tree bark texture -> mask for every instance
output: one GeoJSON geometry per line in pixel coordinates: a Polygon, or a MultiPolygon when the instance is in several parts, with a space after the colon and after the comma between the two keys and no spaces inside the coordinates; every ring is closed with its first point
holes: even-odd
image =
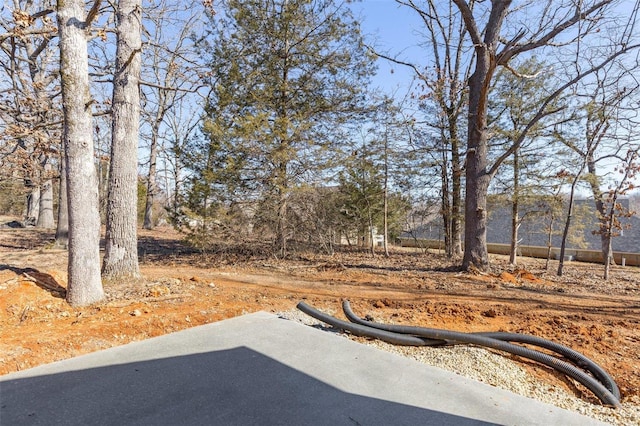
{"type": "Polygon", "coordinates": [[[137,157],[140,109],[139,81],[141,61],[141,6],[139,0],[120,0],[118,4],[117,17],[117,46],[112,105],[112,140],[108,199],[105,255],[103,263],[103,276],[111,278],[128,276],[139,277],[137,245],[137,157]]]}
{"type": "Polygon", "coordinates": [[[64,0],[57,3],[57,14],[61,53],[60,62],[64,117],[64,133],[69,221],[69,248],[67,301],[72,305],[78,306],[91,304],[104,298],[100,272],[99,240],[100,236],[100,219],[98,207],[98,192],[92,132],[91,96],[89,90],[87,45],[84,21],[84,0],[64,0]]]}
{"type": "MultiPolygon", "coordinates": [[[[37,228],[52,229],[56,226],[55,225],[53,207],[53,184],[52,179],[48,178],[43,181],[40,189],[39,212],[36,224],[37,228]]],[[[51,165],[47,156],[46,155],[42,163],[45,175],[49,175],[51,171],[51,165]]]]}
{"type": "MultiPolygon", "coordinates": [[[[462,214],[461,210],[462,204],[462,178],[461,161],[459,151],[459,143],[457,127],[451,127],[455,130],[452,134],[451,142],[452,164],[452,198],[451,207],[452,211],[451,234],[451,244],[452,254],[457,257],[463,255],[462,242],[462,214]]],[[[458,126],[453,123],[449,126],[458,126]]]]}
{"type": "MultiPolygon", "coordinates": [[[[599,180],[589,180],[591,191],[593,197],[598,218],[599,229],[596,231],[599,232],[601,243],[601,250],[605,263],[609,258],[612,243],[611,238],[611,231],[609,228],[609,223],[607,209],[603,200],[604,196],[599,185],[599,180]]],[[[593,177],[597,176],[596,163],[593,157],[593,154],[590,154],[587,159],[587,165],[588,171],[593,177]]],[[[609,262],[613,262],[613,258],[611,258],[609,262]]]]}
{"type": "Polygon", "coordinates": [[[157,147],[158,143],[157,130],[154,125],[150,150],[150,161],[147,184],[147,190],[145,202],[145,210],[143,224],[143,229],[153,229],[154,225],[153,207],[157,190],[157,147]]]}
{"type": "Polygon", "coordinates": [[[574,201],[577,184],[584,170],[585,165],[583,162],[572,180],[570,191],[567,210],[567,214],[562,236],[559,258],[559,263],[557,272],[557,276],[562,276],[563,274],[565,258],[566,246],[574,210],[574,201]]]}
{"type": "Polygon", "coordinates": [[[68,215],[67,188],[66,169],[66,165],[63,157],[62,161],[60,163],[60,176],[58,212],[57,217],[55,240],[55,247],[68,249],[69,222],[68,215]]]}
{"type": "MultiPolygon", "coordinates": [[[[534,125],[551,112],[547,112],[546,108],[568,88],[574,84],[606,66],[621,55],[640,45],[624,42],[616,43],[611,52],[605,55],[603,60],[587,69],[579,72],[561,85],[542,102],[535,116],[520,134],[513,145],[497,158],[490,168],[487,159],[487,113],[488,95],[497,66],[507,66],[511,60],[520,55],[548,46],[553,46],[564,33],[571,33],[577,24],[583,21],[597,22],[613,0],[604,0],[589,2],[578,2],[571,5],[575,12],[556,20],[547,16],[540,20],[538,31],[523,27],[509,40],[501,36],[502,27],[513,0],[493,0],[485,7],[490,8],[488,16],[484,14],[482,18],[483,28],[479,28],[471,5],[476,3],[462,0],[452,0],[459,10],[475,51],[475,69],[468,83],[469,91],[469,109],[466,180],[467,185],[465,213],[465,253],[462,266],[467,269],[473,266],[483,269],[488,268],[488,257],[486,245],[486,198],[489,182],[505,159],[518,147],[534,125]],[[532,38],[527,40],[529,34],[532,38]]],[[[577,29],[581,37],[598,32],[601,28],[593,27],[589,24],[577,29]]],[[[555,8],[555,3],[549,0],[548,7],[555,8]]],[[[628,24],[630,29],[635,23],[631,19],[628,24]]]]}
{"type": "Polygon", "coordinates": [[[488,95],[497,64],[496,52],[503,22],[512,0],[493,0],[491,10],[485,29],[482,33],[478,30],[471,10],[463,0],[453,0],[460,10],[474,45],[476,62],[474,71],[469,80],[469,102],[466,165],[465,228],[464,256],[462,265],[464,269],[476,268],[483,270],[488,268],[489,262],[486,239],[487,219],[486,203],[488,189],[492,176],[488,169],[487,119],[488,95]]]}
{"type": "Polygon", "coordinates": [[[51,179],[46,179],[43,183],[40,189],[39,212],[36,227],[46,229],[53,229],[55,225],[53,210],[53,184],[51,179]]]}
{"type": "Polygon", "coordinates": [[[445,252],[447,256],[453,256],[452,235],[453,222],[452,218],[451,195],[451,187],[449,174],[447,170],[447,165],[448,161],[446,152],[443,148],[441,158],[442,163],[440,172],[441,178],[441,208],[444,230],[444,238],[445,252]]]}
{"type": "Polygon", "coordinates": [[[467,269],[474,267],[481,269],[487,268],[489,263],[486,241],[487,216],[486,201],[489,183],[491,178],[487,171],[487,93],[489,89],[489,82],[495,69],[495,64],[489,51],[485,46],[476,48],[476,68],[469,81],[469,111],[466,168],[465,226],[465,246],[463,262],[463,268],[467,269]]]}
{"type": "Polygon", "coordinates": [[[37,222],[39,214],[40,198],[41,194],[39,186],[31,186],[29,194],[27,196],[27,210],[25,216],[25,223],[29,225],[35,225],[37,222]]]}
{"type": "Polygon", "coordinates": [[[157,179],[157,160],[159,147],[160,127],[162,123],[169,104],[167,94],[164,90],[160,90],[157,95],[159,99],[158,106],[151,130],[151,138],[149,158],[149,167],[147,183],[147,188],[143,226],[144,229],[153,229],[155,219],[153,215],[153,208],[156,196],[158,192],[157,179]]]}

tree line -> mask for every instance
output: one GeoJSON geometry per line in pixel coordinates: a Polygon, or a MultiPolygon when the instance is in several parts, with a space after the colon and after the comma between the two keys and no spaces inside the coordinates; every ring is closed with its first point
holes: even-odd
{"type": "MultiPolygon", "coordinates": [[[[611,259],[611,240],[621,229],[620,217],[631,213],[620,208],[619,198],[633,191],[639,168],[636,111],[639,98],[637,8],[624,1],[528,2],[514,6],[510,0],[468,1],[396,0],[397,5],[414,12],[423,26],[418,40],[425,53],[423,61],[403,57],[399,51],[382,51],[371,45],[352,4],[328,0],[223,0],[188,8],[170,1],[121,0],[116,3],[69,1],[16,1],[0,10],[0,48],[3,78],[0,89],[0,180],[3,210],[16,209],[37,226],[56,229],[56,244],[69,248],[69,303],[88,304],[103,298],[102,280],[140,277],[137,253],[138,210],[144,227],[152,229],[162,213],[202,248],[217,241],[261,240],[268,242],[274,255],[283,256],[302,245],[330,251],[336,243],[365,244],[374,251],[375,232],[382,233],[385,254],[388,242],[435,210],[440,214],[447,254],[461,258],[462,268],[486,270],[490,266],[486,246],[487,197],[495,193],[507,193],[512,209],[512,263],[516,260],[521,204],[567,196],[571,201],[581,186],[591,192],[600,220],[599,234],[605,259],[611,259]],[[381,94],[371,83],[380,59],[412,70],[416,76],[408,93],[381,94]],[[99,261],[100,224],[106,225],[104,259],[99,261]]],[[[564,227],[569,230],[572,218],[570,201],[564,227]]]]}

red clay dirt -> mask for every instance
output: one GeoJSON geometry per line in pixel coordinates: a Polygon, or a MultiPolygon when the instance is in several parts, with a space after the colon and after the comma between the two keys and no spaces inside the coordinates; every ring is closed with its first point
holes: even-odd
{"type": "MultiPolygon", "coordinates": [[[[341,300],[348,299],[356,313],[382,321],[463,331],[507,331],[528,333],[556,341],[581,352],[601,365],[616,379],[625,400],[638,400],[640,393],[640,268],[613,267],[610,282],[601,280],[603,266],[572,263],[565,266],[565,275],[559,279],[554,273],[557,264],[552,262],[549,271],[544,269],[544,260],[519,259],[519,268],[510,267],[504,258],[491,258],[495,273],[488,274],[460,272],[453,261],[440,254],[394,250],[389,258],[346,248],[332,256],[308,253],[284,260],[266,256],[258,249],[232,249],[202,254],[189,249],[174,230],[139,231],[142,280],[105,283],[106,301],[92,306],[73,309],[64,299],[66,283],[66,251],[51,248],[52,232],[29,229],[0,229],[0,375],[155,336],[256,311],[278,312],[292,310],[300,300],[339,316],[341,300]]],[[[563,376],[533,363],[523,363],[538,379],[559,385],[587,400],[597,402],[594,396],[563,376]]]]}

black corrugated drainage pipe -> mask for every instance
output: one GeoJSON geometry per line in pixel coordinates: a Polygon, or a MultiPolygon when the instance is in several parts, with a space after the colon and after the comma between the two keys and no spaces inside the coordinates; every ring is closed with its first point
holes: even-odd
{"type": "MultiPolygon", "coordinates": [[[[412,338],[420,339],[419,346],[442,343],[432,343],[436,341],[450,341],[460,343],[465,343],[492,348],[534,360],[562,372],[578,381],[590,390],[606,405],[620,407],[620,402],[607,388],[595,379],[572,365],[549,355],[506,342],[478,335],[434,329],[422,329],[425,340],[420,337],[391,332],[374,328],[367,325],[349,323],[325,314],[315,309],[303,302],[299,302],[297,306],[300,310],[317,319],[338,328],[351,332],[356,335],[384,339],[377,336],[383,336],[389,339],[397,340],[400,344],[409,345],[407,338],[412,338]]],[[[385,340],[392,344],[392,340],[385,340]]]]}
{"type": "MultiPolygon", "coordinates": [[[[614,380],[603,368],[593,361],[582,354],[572,349],[552,341],[535,336],[517,333],[501,332],[477,332],[473,333],[461,333],[487,337],[502,341],[523,343],[547,349],[563,356],[577,366],[589,372],[601,383],[619,400],[621,397],[620,391],[614,380]]],[[[359,317],[351,310],[349,301],[344,300],[342,306],[346,317],[351,321],[355,323],[379,329],[398,333],[430,337],[432,329],[412,326],[408,326],[385,324],[368,321],[359,317]]]]}
{"type": "Polygon", "coordinates": [[[441,340],[435,341],[430,339],[398,333],[391,332],[373,328],[341,320],[332,316],[319,311],[303,302],[299,302],[297,308],[303,312],[321,321],[331,325],[339,329],[348,331],[356,336],[367,337],[373,337],[392,344],[407,346],[424,346],[435,345],[447,343],[441,340]]]}

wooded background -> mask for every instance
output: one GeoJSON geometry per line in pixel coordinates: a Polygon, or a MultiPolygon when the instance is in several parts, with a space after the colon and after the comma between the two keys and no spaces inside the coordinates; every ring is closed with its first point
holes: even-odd
{"type": "Polygon", "coordinates": [[[301,249],[332,251],[337,243],[364,245],[374,252],[376,235],[382,235],[384,254],[396,235],[417,229],[438,214],[447,254],[460,257],[461,268],[490,268],[486,247],[489,200],[499,197],[510,209],[509,239],[515,264],[520,228],[531,205],[540,205],[560,227],[563,250],[576,222],[575,198],[590,198],[598,220],[591,231],[599,236],[604,259],[611,259],[611,242],[629,225],[640,166],[638,112],[640,103],[638,1],[474,1],[396,0],[398,7],[413,12],[423,25],[413,40],[388,52],[376,48],[372,34],[365,34],[354,4],[328,0],[224,0],[187,6],[175,1],[120,0],[115,3],[96,1],[13,0],[0,8],[0,213],[22,216],[24,224],[56,229],[56,244],[70,248],[68,300],[79,305],[101,299],[101,279],[139,278],[136,227],[169,223],[184,231],[191,243],[203,249],[221,242],[269,241],[273,255],[282,257],[301,249]],[[411,70],[414,77],[408,92],[386,93],[372,84],[380,60],[411,70]],[[105,255],[100,268],[99,247],[100,224],[106,226],[105,255]],[[403,48],[418,45],[424,53],[418,58],[404,56],[403,48]]]}

